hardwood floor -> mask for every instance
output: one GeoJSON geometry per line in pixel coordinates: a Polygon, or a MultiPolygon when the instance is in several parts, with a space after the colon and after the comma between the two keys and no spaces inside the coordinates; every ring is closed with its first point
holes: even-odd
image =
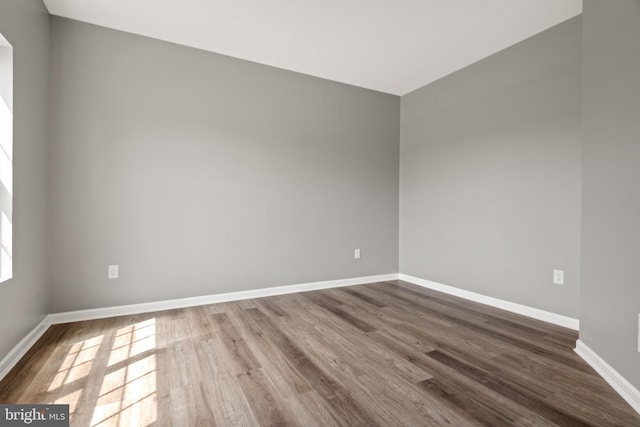
{"type": "Polygon", "coordinates": [[[433,291],[396,281],[129,316],[52,326],[0,384],[0,403],[69,403],[72,426],[142,425],[211,426],[291,425],[312,426],[640,426],[640,418],[574,351],[576,332],[433,291]]]}

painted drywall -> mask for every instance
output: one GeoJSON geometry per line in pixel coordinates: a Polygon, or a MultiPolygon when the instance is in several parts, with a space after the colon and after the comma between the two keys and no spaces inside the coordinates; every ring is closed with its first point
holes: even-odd
{"type": "Polygon", "coordinates": [[[13,101],[14,139],[13,160],[13,278],[0,284],[0,359],[6,355],[20,340],[42,320],[49,311],[49,293],[47,282],[46,181],[49,75],[49,16],[41,0],[2,0],[0,4],[0,32],[13,47],[14,80],[13,101]]]}
{"type": "Polygon", "coordinates": [[[399,97],[388,95],[61,18],[52,18],[52,139],[50,162],[52,307],[54,312],[134,303],[398,272],[398,207],[399,97]],[[120,279],[107,280],[107,264],[119,264],[120,279]],[[354,248],[361,248],[363,258],[354,260],[354,248]]]}
{"type": "Polygon", "coordinates": [[[584,6],[583,75],[583,203],[582,248],[581,339],[636,387],[640,389],[640,364],[638,318],[640,311],[640,265],[637,258],[640,252],[640,42],[640,2],[636,0],[621,0],[614,2],[586,0],[584,6]]]}
{"type": "Polygon", "coordinates": [[[580,96],[581,18],[576,17],[403,97],[401,105],[400,226],[400,271],[406,274],[575,318],[579,316],[580,266],[580,96]],[[565,286],[553,285],[552,269],[565,270],[565,286]]]}

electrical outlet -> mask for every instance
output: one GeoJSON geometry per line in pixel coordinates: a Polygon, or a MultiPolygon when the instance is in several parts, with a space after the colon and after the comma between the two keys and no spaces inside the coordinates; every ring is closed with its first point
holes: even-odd
{"type": "Polygon", "coordinates": [[[354,259],[360,259],[361,257],[361,250],[359,249],[355,249],[354,252],[354,259]]]}
{"type": "Polygon", "coordinates": [[[564,271],[562,270],[558,270],[554,269],[553,272],[553,283],[557,285],[564,285],[564,271]]]}
{"type": "Polygon", "coordinates": [[[640,354],[640,314],[638,314],[638,351],[640,354]]]}
{"type": "Polygon", "coordinates": [[[117,265],[109,265],[108,268],[108,279],[117,279],[119,276],[119,266],[117,265]]]}

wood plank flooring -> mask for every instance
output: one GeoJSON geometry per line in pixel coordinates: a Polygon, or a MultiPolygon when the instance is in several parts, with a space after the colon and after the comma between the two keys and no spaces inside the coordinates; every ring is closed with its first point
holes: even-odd
{"type": "Polygon", "coordinates": [[[137,315],[52,326],[0,384],[0,403],[69,403],[72,426],[276,426],[640,426],[640,418],[574,351],[576,332],[401,282],[395,281],[137,315]]]}

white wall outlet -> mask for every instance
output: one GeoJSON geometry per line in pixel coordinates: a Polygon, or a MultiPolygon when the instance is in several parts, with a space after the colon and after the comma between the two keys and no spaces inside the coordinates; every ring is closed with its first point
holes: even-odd
{"type": "Polygon", "coordinates": [[[354,250],[354,259],[360,259],[361,257],[361,250],[357,248],[357,249],[354,250]]]}
{"type": "Polygon", "coordinates": [[[640,354],[640,314],[638,314],[638,351],[640,354]]]}
{"type": "Polygon", "coordinates": [[[564,285],[564,271],[562,270],[558,270],[554,269],[553,272],[553,283],[559,285],[564,285]]]}
{"type": "Polygon", "coordinates": [[[117,279],[119,276],[119,266],[117,265],[108,265],[108,279],[117,279]]]}

